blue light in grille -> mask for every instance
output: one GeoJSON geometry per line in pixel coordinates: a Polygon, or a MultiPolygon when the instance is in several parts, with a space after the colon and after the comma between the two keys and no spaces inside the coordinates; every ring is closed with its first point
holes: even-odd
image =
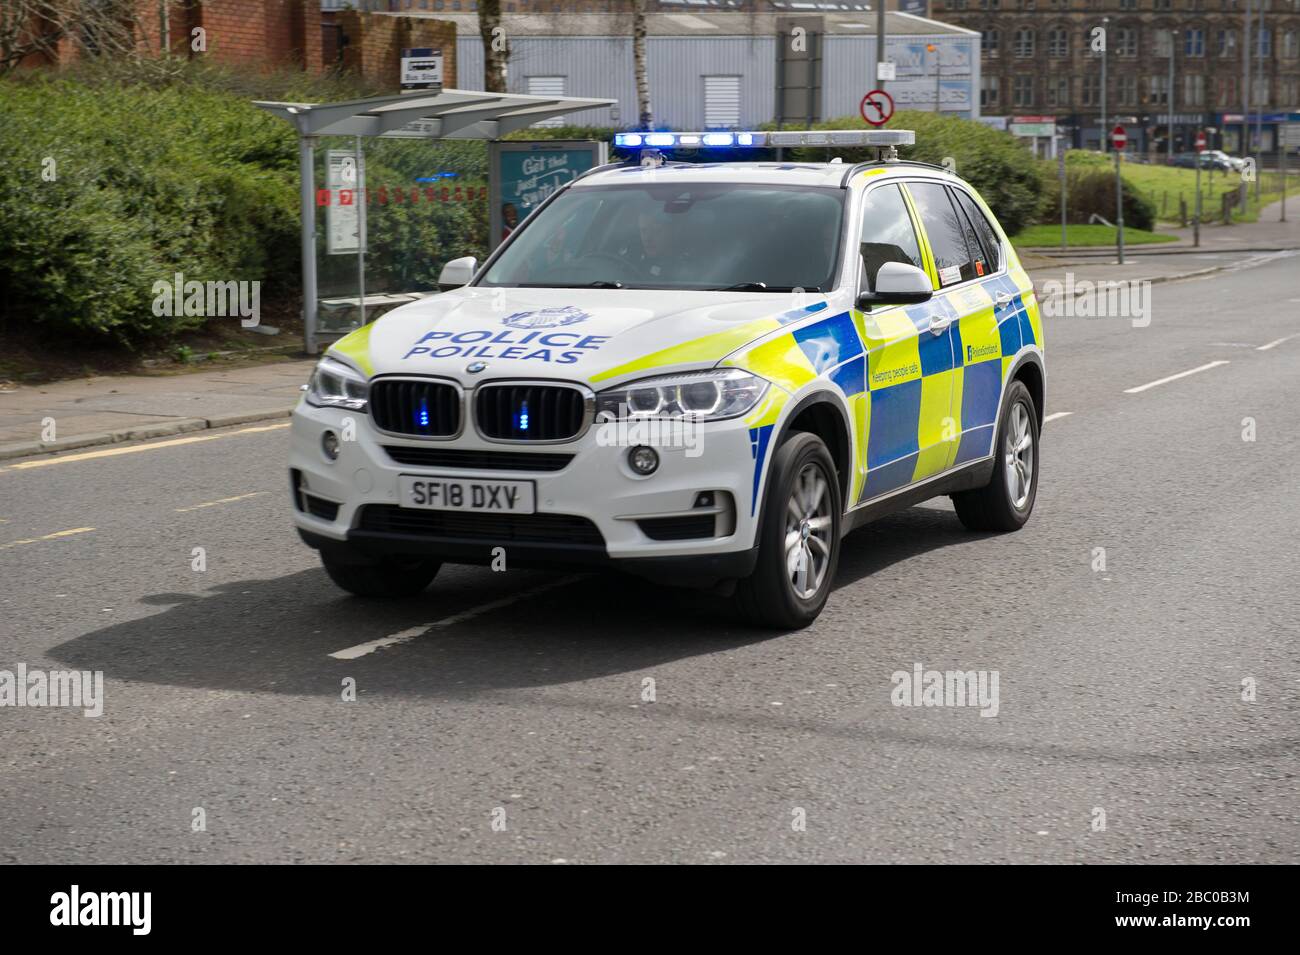
{"type": "Polygon", "coordinates": [[[427,403],[427,399],[422,398],[416,413],[416,422],[418,427],[425,428],[429,427],[429,417],[427,403]]]}
{"type": "Polygon", "coordinates": [[[521,409],[517,416],[517,424],[518,430],[525,431],[529,430],[529,421],[528,404],[526,400],[521,405],[521,409]]]}

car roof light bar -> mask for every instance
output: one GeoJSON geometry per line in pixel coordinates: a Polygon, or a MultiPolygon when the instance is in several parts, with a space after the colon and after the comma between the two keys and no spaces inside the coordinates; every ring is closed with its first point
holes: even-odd
{"type": "Polygon", "coordinates": [[[894,147],[915,144],[915,132],[910,130],[862,130],[802,130],[726,132],[720,131],[674,132],[626,132],[614,134],[614,146],[625,148],[656,148],[743,147],[764,148],[810,146],[841,147],[894,147]]]}

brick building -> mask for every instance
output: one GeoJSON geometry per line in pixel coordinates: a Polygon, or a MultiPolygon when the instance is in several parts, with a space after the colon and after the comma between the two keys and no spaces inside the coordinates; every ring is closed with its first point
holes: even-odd
{"type": "MultiPolygon", "coordinates": [[[[1240,152],[1244,69],[1245,0],[933,0],[932,17],[982,32],[981,106],[983,115],[1054,115],[1073,146],[1097,148],[1101,116],[1101,58],[1089,49],[1090,31],[1109,17],[1106,98],[1107,126],[1122,120],[1137,151],[1165,151],[1172,112],[1175,151],[1190,150],[1197,127],[1213,127],[1211,143],[1232,152],[1240,152]],[[1171,94],[1168,78],[1172,52],[1174,80],[1171,94]]],[[[1254,0],[1251,29],[1261,56],[1251,55],[1252,138],[1256,122],[1261,127],[1260,146],[1268,154],[1276,148],[1279,127],[1300,110],[1300,0],[1254,0]]]]}

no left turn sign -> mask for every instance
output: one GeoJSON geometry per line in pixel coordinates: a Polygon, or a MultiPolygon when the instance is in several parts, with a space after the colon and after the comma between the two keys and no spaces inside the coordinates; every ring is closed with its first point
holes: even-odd
{"type": "Polygon", "coordinates": [[[875,126],[884,125],[892,116],[896,107],[891,96],[883,90],[874,90],[867,93],[862,100],[860,106],[860,113],[865,122],[875,126]]]}

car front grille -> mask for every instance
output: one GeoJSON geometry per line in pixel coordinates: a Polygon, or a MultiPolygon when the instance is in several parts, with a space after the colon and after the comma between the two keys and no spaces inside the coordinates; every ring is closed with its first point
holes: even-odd
{"type": "Polygon", "coordinates": [[[506,471],[530,471],[551,472],[563,469],[574,458],[573,454],[501,451],[485,451],[434,446],[385,446],[385,450],[391,459],[400,464],[422,467],[506,471]]]}
{"type": "Polygon", "coordinates": [[[460,431],[461,400],[459,390],[449,383],[432,380],[404,379],[380,379],[370,384],[369,407],[374,424],[381,430],[391,433],[425,437],[451,437],[460,431]]]}
{"type": "Polygon", "coordinates": [[[606,543],[598,528],[588,519],[577,516],[540,513],[508,515],[414,509],[396,506],[371,504],[361,508],[358,530],[446,540],[481,541],[495,543],[540,543],[603,549],[606,543]]]}
{"type": "Polygon", "coordinates": [[[477,389],[475,399],[475,420],[480,434],[490,439],[524,441],[562,441],[576,437],[584,430],[587,415],[586,400],[583,392],[572,386],[556,385],[503,383],[482,385],[477,389]]]}

